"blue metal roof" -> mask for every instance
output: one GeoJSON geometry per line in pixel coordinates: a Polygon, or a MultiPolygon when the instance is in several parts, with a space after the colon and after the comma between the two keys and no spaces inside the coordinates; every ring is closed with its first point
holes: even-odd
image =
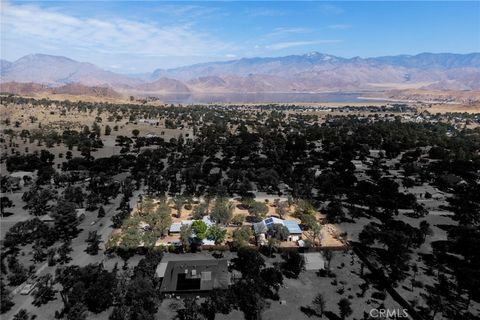
{"type": "Polygon", "coordinates": [[[283,224],[288,230],[290,234],[301,234],[302,232],[299,226],[296,222],[295,220],[284,220],[274,217],[270,217],[266,219],[257,223],[254,223],[253,226],[254,229],[256,234],[266,233],[268,229],[272,228],[274,224],[283,224]]]}
{"type": "Polygon", "coordinates": [[[301,234],[302,232],[298,224],[297,224],[295,220],[284,220],[283,223],[284,225],[288,230],[290,234],[301,234]]]}
{"type": "Polygon", "coordinates": [[[283,220],[278,218],[272,217],[270,217],[266,219],[265,218],[264,222],[266,226],[270,228],[271,226],[272,228],[273,224],[283,224],[283,220]]]}

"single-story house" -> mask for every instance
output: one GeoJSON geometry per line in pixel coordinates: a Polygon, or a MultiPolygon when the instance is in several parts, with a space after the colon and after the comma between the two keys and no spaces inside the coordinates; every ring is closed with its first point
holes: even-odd
{"type": "Polygon", "coordinates": [[[253,224],[253,228],[255,233],[259,238],[264,239],[266,234],[269,229],[273,228],[273,225],[278,224],[284,225],[288,229],[289,233],[288,241],[298,241],[301,237],[302,231],[299,226],[295,220],[285,220],[274,217],[270,217],[257,223],[253,224]]]}
{"type": "MultiPolygon", "coordinates": [[[[169,232],[170,234],[175,233],[180,233],[180,229],[182,225],[190,225],[196,220],[183,220],[180,222],[172,223],[169,229],[169,232]]],[[[209,216],[204,216],[201,221],[202,221],[209,227],[211,227],[214,223],[210,218],[209,216]]]]}

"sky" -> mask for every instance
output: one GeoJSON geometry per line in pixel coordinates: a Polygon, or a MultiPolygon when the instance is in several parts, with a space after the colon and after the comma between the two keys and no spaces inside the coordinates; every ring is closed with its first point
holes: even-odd
{"type": "Polygon", "coordinates": [[[274,1],[258,2],[196,1],[192,2],[180,1],[1,1],[1,58],[13,61],[27,54],[40,53],[65,56],[80,61],[91,62],[105,69],[122,73],[137,73],[150,72],[157,68],[170,68],[202,62],[230,60],[248,57],[282,56],[316,51],[343,57],[367,57],[428,52],[446,52],[461,53],[480,52],[480,2],[414,1],[337,1],[333,2],[315,1],[274,1]]]}

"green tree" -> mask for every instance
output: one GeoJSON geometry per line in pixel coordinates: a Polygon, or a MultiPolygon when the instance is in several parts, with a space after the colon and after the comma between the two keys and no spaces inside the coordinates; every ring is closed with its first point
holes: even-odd
{"type": "Polygon", "coordinates": [[[59,247],[57,251],[59,256],[57,260],[57,261],[59,264],[63,264],[68,263],[72,258],[68,254],[74,250],[71,247],[71,241],[66,241],[59,247]]]}
{"type": "Polygon", "coordinates": [[[94,122],[92,125],[92,132],[98,137],[100,137],[101,133],[101,129],[99,125],[97,124],[99,123],[94,122]]]}
{"type": "Polygon", "coordinates": [[[6,196],[2,196],[0,199],[0,213],[3,218],[5,212],[5,208],[9,208],[13,206],[13,202],[7,197],[6,196]]]}
{"type": "Polygon", "coordinates": [[[99,210],[98,211],[97,217],[99,218],[103,218],[106,214],[105,209],[104,210],[103,206],[100,206],[99,210]]]}
{"type": "Polygon", "coordinates": [[[351,307],[351,301],[346,298],[342,298],[339,302],[338,304],[340,312],[340,315],[343,320],[348,317],[353,313],[353,311],[351,307]]]}
{"type": "Polygon", "coordinates": [[[152,213],[153,209],[155,208],[155,204],[152,198],[148,196],[147,196],[143,198],[140,204],[140,215],[142,216],[146,216],[152,213]]]}
{"type": "Polygon", "coordinates": [[[105,134],[106,136],[110,135],[112,130],[110,126],[108,125],[106,125],[105,128],[105,134]]]}
{"type": "Polygon", "coordinates": [[[236,304],[240,310],[244,313],[244,318],[247,320],[260,320],[262,311],[264,310],[267,304],[264,297],[261,295],[255,282],[249,280],[247,281],[241,281],[235,284],[232,289],[235,294],[236,304]]]}
{"type": "Polygon", "coordinates": [[[97,231],[90,231],[87,240],[86,238],[86,243],[87,241],[88,245],[85,251],[86,252],[91,255],[97,255],[99,250],[99,245],[101,241],[101,236],[97,234],[97,231]]]}
{"type": "Polygon", "coordinates": [[[271,237],[267,239],[267,245],[269,252],[269,256],[271,257],[273,252],[277,250],[280,243],[280,242],[277,238],[273,237],[271,237]]]}
{"type": "Polygon", "coordinates": [[[192,229],[197,239],[202,240],[206,238],[208,227],[204,221],[200,220],[197,220],[192,223],[192,229]]]}
{"type": "Polygon", "coordinates": [[[420,231],[422,235],[424,241],[426,237],[428,235],[432,235],[433,233],[432,228],[431,230],[430,225],[426,220],[422,220],[419,225],[420,231]]]}
{"type": "Polygon", "coordinates": [[[130,250],[135,249],[139,247],[143,239],[142,234],[139,227],[140,221],[140,217],[136,216],[137,217],[131,217],[124,222],[123,230],[122,235],[120,246],[125,250],[130,250]]]}
{"type": "Polygon", "coordinates": [[[63,196],[63,197],[65,201],[74,203],[78,206],[82,206],[84,201],[85,195],[80,187],[74,187],[70,185],[65,189],[63,196]]]}
{"type": "Polygon", "coordinates": [[[429,212],[428,211],[425,207],[425,206],[420,204],[416,204],[415,206],[414,204],[413,210],[414,216],[418,218],[426,216],[429,212]]]}
{"type": "Polygon", "coordinates": [[[54,266],[56,263],[56,259],[55,255],[56,253],[56,249],[52,247],[47,250],[47,258],[48,266],[54,266]]]}
{"type": "Polygon", "coordinates": [[[322,317],[325,311],[326,305],[325,299],[321,293],[320,293],[318,294],[317,294],[312,302],[313,308],[315,310],[316,314],[322,317]]]}
{"type": "Polygon", "coordinates": [[[257,220],[260,220],[264,218],[268,212],[268,207],[265,203],[256,201],[254,201],[250,203],[248,210],[250,214],[254,216],[257,220]]]}
{"type": "Polygon", "coordinates": [[[282,267],[286,275],[287,276],[293,278],[298,278],[299,274],[305,269],[305,261],[302,255],[296,251],[289,251],[284,254],[284,258],[285,262],[283,263],[282,267]]]}
{"type": "Polygon", "coordinates": [[[111,313],[109,317],[109,320],[130,320],[130,307],[125,305],[120,304],[116,306],[115,306],[111,313]]]}
{"type": "Polygon", "coordinates": [[[180,229],[180,240],[184,249],[185,250],[190,244],[190,239],[192,235],[192,229],[190,225],[182,225],[180,229]]]}
{"type": "Polygon", "coordinates": [[[34,317],[30,318],[29,314],[26,309],[21,309],[14,315],[13,320],[25,320],[34,319],[32,318],[34,317]]]}
{"type": "Polygon", "coordinates": [[[232,219],[234,207],[233,203],[224,198],[217,198],[211,211],[210,215],[212,219],[213,220],[218,223],[222,224],[226,224],[232,219]]]}
{"type": "Polygon", "coordinates": [[[38,307],[49,302],[50,301],[54,300],[56,291],[53,288],[53,280],[51,274],[47,274],[39,278],[37,282],[37,286],[36,291],[32,294],[34,298],[32,304],[38,307]]]}
{"type": "Polygon", "coordinates": [[[193,219],[198,220],[202,219],[202,218],[208,214],[207,205],[208,204],[202,203],[201,203],[193,209],[192,215],[193,219]]]}
{"type": "Polygon", "coordinates": [[[241,214],[236,214],[238,215],[234,215],[231,221],[232,224],[236,226],[242,226],[245,220],[245,216],[241,214]]]}
{"type": "Polygon", "coordinates": [[[270,288],[273,288],[278,295],[278,291],[283,283],[283,276],[280,270],[275,266],[276,267],[263,268],[260,273],[260,277],[264,282],[264,284],[270,288]]]}
{"type": "Polygon", "coordinates": [[[11,297],[10,293],[2,279],[0,281],[0,302],[1,300],[0,309],[0,313],[4,313],[11,309],[11,308],[14,304],[11,297]]]}
{"type": "Polygon", "coordinates": [[[313,240],[313,244],[316,245],[317,243],[320,244],[321,240],[321,235],[322,225],[319,223],[315,221],[310,227],[310,232],[313,240]]]}
{"type": "Polygon", "coordinates": [[[221,313],[225,315],[229,314],[232,309],[232,303],[234,299],[232,296],[232,291],[230,290],[227,291],[214,289],[215,290],[210,291],[209,295],[205,299],[205,300],[201,305],[201,313],[209,320],[215,320],[216,313],[221,313]]]}
{"type": "Polygon", "coordinates": [[[166,202],[162,201],[158,205],[155,211],[151,214],[147,215],[144,219],[147,224],[151,227],[153,233],[156,238],[165,236],[167,233],[172,223],[171,209],[166,202]]]}
{"type": "Polygon", "coordinates": [[[288,228],[286,227],[282,224],[274,224],[270,230],[269,231],[272,237],[276,238],[276,239],[281,241],[285,241],[287,240],[289,235],[290,235],[288,228]]]}
{"type": "Polygon", "coordinates": [[[233,241],[235,246],[238,247],[243,247],[248,245],[249,241],[252,236],[252,231],[250,226],[243,226],[233,231],[233,241]]]}
{"type": "Polygon", "coordinates": [[[175,208],[177,211],[177,218],[180,218],[181,216],[182,211],[184,203],[184,198],[180,196],[176,197],[175,197],[173,201],[174,201],[175,208]]]}
{"type": "Polygon", "coordinates": [[[43,246],[38,239],[37,241],[36,239],[35,243],[32,248],[33,250],[33,259],[32,259],[34,263],[45,261],[47,255],[43,246]]]}
{"type": "Polygon", "coordinates": [[[219,225],[215,224],[208,229],[207,234],[207,238],[211,240],[214,240],[216,245],[223,243],[225,239],[227,231],[227,230],[220,227],[219,225]]]}
{"type": "Polygon", "coordinates": [[[196,300],[192,297],[185,297],[183,301],[184,303],[184,308],[178,309],[176,319],[181,320],[203,320],[206,319],[202,316],[201,311],[200,305],[197,304],[196,300]]]}
{"type": "Polygon", "coordinates": [[[242,278],[247,279],[256,279],[260,274],[261,269],[265,266],[265,261],[257,250],[252,249],[243,247],[238,250],[236,259],[234,259],[234,268],[238,270],[242,273],[242,278]]]}
{"type": "Polygon", "coordinates": [[[76,215],[75,206],[73,203],[60,200],[57,205],[52,216],[54,220],[54,227],[60,239],[70,239],[76,236],[78,232],[77,225],[78,227],[78,220],[76,215]]]}
{"type": "Polygon", "coordinates": [[[326,269],[329,270],[330,270],[331,262],[333,258],[333,252],[329,250],[327,250],[323,252],[323,255],[327,263],[326,265],[326,269]]]}
{"type": "Polygon", "coordinates": [[[283,219],[286,214],[288,213],[289,207],[288,203],[286,201],[282,201],[277,203],[276,211],[279,216],[279,217],[283,219]]]}
{"type": "Polygon", "coordinates": [[[342,204],[339,200],[332,200],[328,205],[326,209],[326,214],[327,220],[333,223],[337,223],[342,221],[345,217],[345,215],[342,204]]]}
{"type": "Polygon", "coordinates": [[[83,320],[87,319],[87,310],[84,304],[80,302],[77,303],[75,303],[71,308],[70,307],[66,315],[66,319],[69,320],[83,320]]]}

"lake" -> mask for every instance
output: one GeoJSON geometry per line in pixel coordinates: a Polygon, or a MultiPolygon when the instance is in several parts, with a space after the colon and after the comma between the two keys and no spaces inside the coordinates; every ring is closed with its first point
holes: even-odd
{"type": "Polygon", "coordinates": [[[180,104],[193,104],[197,103],[201,104],[210,103],[285,103],[301,102],[305,103],[326,102],[382,102],[378,100],[371,100],[359,98],[363,93],[346,93],[342,92],[322,93],[306,93],[302,92],[274,93],[260,93],[211,93],[201,94],[197,93],[175,94],[160,94],[150,95],[156,97],[161,101],[165,103],[180,104]]]}

